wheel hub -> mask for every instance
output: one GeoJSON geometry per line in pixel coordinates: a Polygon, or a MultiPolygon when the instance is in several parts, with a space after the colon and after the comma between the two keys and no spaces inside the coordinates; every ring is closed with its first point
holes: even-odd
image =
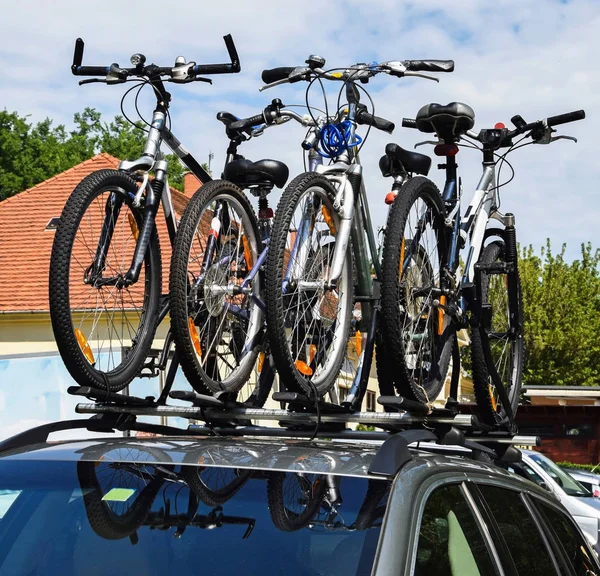
{"type": "Polygon", "coordinates": [[[206,308],[211,316],[216,317],[221,314],[224,306],[227,293],[225,289],[227,284],[227,270],[217,263],[209,268],[206,274],[204,285],[204,295],[206,308]]]}

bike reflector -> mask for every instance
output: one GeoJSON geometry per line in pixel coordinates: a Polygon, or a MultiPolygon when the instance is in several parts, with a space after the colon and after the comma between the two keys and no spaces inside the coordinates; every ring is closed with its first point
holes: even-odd
{"type": "Polygon", "coordinates": [[[92,351],[87,340],[81,330],[78,327],[75,331],[75,335],[81,350],[88,362],[93,366],[94,366],[96,362],[92,351]]]}

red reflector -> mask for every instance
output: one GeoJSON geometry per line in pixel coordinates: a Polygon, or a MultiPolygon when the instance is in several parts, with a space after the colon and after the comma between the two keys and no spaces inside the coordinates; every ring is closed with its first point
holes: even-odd
{"type": "Polygon", "coordinates": [[[494,128],[497,129],[505,129],[506,127],[504,123],[500,122],[499,122],[495,124],[494,128]]]}
{"type": "Polygon", "coordinates": [[[459,151],[458,145],[452,144],[440,144],[435,146],[434,153],[438,156],[455,156],[459,151]]]}
{"type": "Polygon", "coordinates": [[[397,195],[397,193],[396,191],[392,191],[388,193],[385,198],[385,203],[389,205],[391,205],[394,201],[397,195]]]}
{"type": "Polygon", "coordinates": [[[259,218],[262,219],[268,219],[273,218],[274,213],[272,208],[268,208],[259,210],[259,218]]]}
{"type": "Polygon", "coordinates": [[[594,489],[593,493],[594,497],[600,497],[600,490],[596,489],[594,489]]]}

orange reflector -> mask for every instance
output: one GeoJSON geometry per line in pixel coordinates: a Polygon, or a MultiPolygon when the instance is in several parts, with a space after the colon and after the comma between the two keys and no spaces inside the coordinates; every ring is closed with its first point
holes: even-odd
{"type": "Polygon", "coordinates": [[[77,327],[75,330],[75,335],[81,350],[88,362],[93,366],[95,365],[95,359],[92,351],[90,346],[81,330],[77,327]]]}
{"type": "Polygon", "coordinates": [[[251,250],[246,235],[242,235],[242,240],[245,260],[248,272],[252,269],[253,263],[251,250]]]}
{"type": "Polygon", "coordinates": [[[304,362],[300,360],[296,360],[295,365],[298,371],[305,376],[311,376],[313,373],[312,369],[304,362]]]}
{"type": "Polygon", "coordinates": [[[192,317],[188,317],[188,326],[191,339],[195,350],[198,356],[202,357],[202,351],[199,337],[198,330],[196,326],[192,317]]]}
{"type": "Polygon", "coordinates": [[[437,331],[439,336],[441,336],[443,332],[444,328],[444,311],[442,307],[443,306],[444,306],[446,302],[446,298],[443,294],[440,298],[440,306],[438,309],[438,326],[437,331]]]}
{"type": "Polygon", "coordinates": [[[132,234],[135,240],[137,240],[139,236],[139,229],[137,223],[133,214],[129,213],[128,214],[128,219],[132,234]]]}
{"type": "Polygon", "coordinates": [[[404,262],[405,244],[405,240],[406,239],[402,238],[401,245],[400,259],[399,270],[399,279],[401,279],[404,262]]]}
{"type": "Polygon", "coordinates": [[[509,284],[508,275],[504,275],[505,279],[505,283],[507,290],[509,286],[509,284]]]}
{"type": "Polygon", "coordinates": [[[324,217],[326,223],[332,235],[336,235],[336,230],[334,221],[332,216],[328,209],[325,205],[322,205],[322,213],[324,217]]]}
{"type": "Polygon", "coordinates": [[[261,373],[263,368],[265,357],[266,356],[265,352],[260,352],[258,358],[258,362],[257,369],[258,373],[261,373]]]}
{"type": "Polygon", "coordinates": [[[355,344],[357,355],[360,356],[362,352],[362,335],[360,331],[356,331],[355,336],[355,344]]]}
{"type": "Polygon", "coordinates": [[[392,191],[388,193],[387,194],[385,198],[385,202],[388,206],[389,205],[393,204],[394,201],[397,196],[397,191],[392,191]]]}
{"type": "Polygon", "coordinates": [[[506,127],[504,123],[500,122],[499,122],[495,124],[494,128],[497,129],[505,129],[506,127]]]}
{"type": "Polygon", "coordinates": [[[317,349],[316,345],[312,344],[310,347],[309,358],[309,362],[311,365],[313,361],[317,351],[317,349]]]}
{"type": "Polygon", "coordinates": [[[493,393],[493,390],[491,384],[488,384],[489,395],[490,397],[492,407],[494,411],[497,411],[497,403],[493,393]]]}

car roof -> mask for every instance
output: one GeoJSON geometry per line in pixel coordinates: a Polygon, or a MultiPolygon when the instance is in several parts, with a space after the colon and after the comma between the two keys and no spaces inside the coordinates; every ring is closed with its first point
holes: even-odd
{"type": "MultiPolygon", "coordinates": [[[[108,461],[153,464],[179,464],[230,467],[287,472],[296,471],[359,477],[380,477],[368,471],[383,442],[359,440],[354,441],[306,440],[283,438],[270,438],[264,439],[228,436],[214,437],[162,437],[116,437],[97,439],[70,440],[32,444],[0,453],[0,462],[5,461],[108,461]]],[[[493,464],[473,460],[469,449],[421,442],[410,446],[411,462],[402,471],[410,470],[417,484],[429,477],[441,473],[455,473],[466,480],[473,475],[512,484],[515,488],[536,491],[547,498],[547,493],[530,481],[493,464]]]]}

